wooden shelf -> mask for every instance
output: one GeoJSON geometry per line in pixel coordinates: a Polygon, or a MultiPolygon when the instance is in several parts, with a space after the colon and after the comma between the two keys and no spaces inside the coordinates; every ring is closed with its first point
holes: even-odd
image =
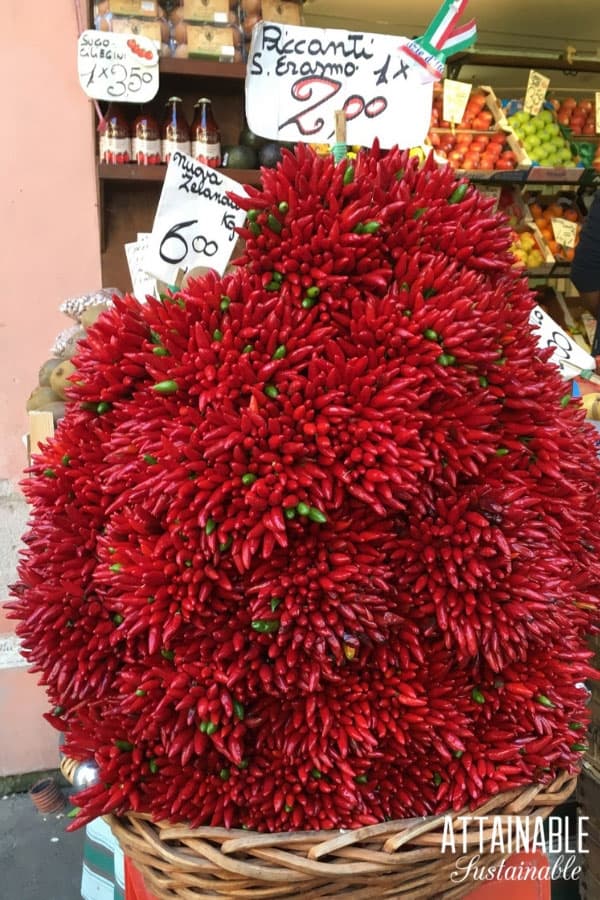
{"type": "MultiPolygon", "coordinates": [[[[135,164],[119,165],[111,165],[103,163],[98,163],[98,176],[101,181],[110,181],[136,183],[147,182],[161,183],[165,177],[167,166],[163,165],[139,166],[135,164]]],[[[226,168],[217,170],[239,183],[260,186],[260,170],[226,168]]]]}
{"type": "Polygon", "coordinates": [[[172,75],[184,77],[196,77],[244,81],[246,74],[246,63],[223,63],[191,58],[162,57],[159,62],[160,75],[172,75]]]}
{"type": "Polygon", "coordinates": [[[481,51],[467,51],[448,58],[448,68],[454,78],[464,65],[506,68],[514,68],[559,71],[575,74],[580,73],[591,73],[600,74],[600,61],[574,58],[572,62],[563,57],[549,57],[538,55],[527,55],[505,54],[481,51]]]}

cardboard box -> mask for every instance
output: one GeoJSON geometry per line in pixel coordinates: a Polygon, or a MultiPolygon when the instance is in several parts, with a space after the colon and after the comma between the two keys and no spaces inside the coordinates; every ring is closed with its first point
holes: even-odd
{"type": "Polygon", "coordinates": [[[546,275],[550,273],[555,263],[555,259],[553,255],[545,242],[543,236],[533,221],[530,223],[523,222],[512,228],[514,232],[521,234],[526,231],[530,233],[534,239],[537,247],[543,257],[543,262],[534,268],[528,268],[524,269],[531,277],[546,275]]]}
{"type": "Polygon", "coordinates": [[[262,19],[269,22],[298,26],[303,24],[302,9],[301,3],[293,2],[290,0],[262,0],[262,19]]]}
{"type": "Polygon", "coordinates": [[[156,18],[161,14],[156,0],[110,0],[110,11],[113,15],[133,17],[134,18],[156,18]]]}
{"type": "Polygon", "coordinates": [[[183,13],[185,22],[198,22],[224,24],[225,26],[229,21],[229,0],[184,0],[183,5],[183,13]]]}
{"type": "Polygon", "coordinates": [[[161,45],[161,21],[156,19],[152,20],[143,18],[121,17],[113,16],[112,21],[112,29],[113,33],[130,34],[147,37],[158,45],[161,45]]]}
{"type": "Polygon", "coordinates": [[[187,29],[188,55],[192,57],[224,62],[233,62],[235,52],[232,28],[209,25],[189,25],[187,29]]]}

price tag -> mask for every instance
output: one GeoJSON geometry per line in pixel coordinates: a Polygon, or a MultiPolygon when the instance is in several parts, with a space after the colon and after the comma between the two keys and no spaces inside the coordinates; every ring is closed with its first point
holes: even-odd
{"type": "Polygon", "coordinates": [[[565,219],[560,217],[551,218],[551,224],[556,242],[566,248],[574,248],[576,244],[577,233],[578,229],[577,223],[565,219]]]}
{"type": "Polygon", "coordinates": [[[540,111],[543,105],[548,87],[551,79],[532,69],[530,71],[524,103],[524,111],[536,116],[540,111]]]}
{"type": "Polygon", "coordinates": [[[402,54],[400,48],[406,38],[339,30],[311,28],[261,21],[253,28],[246,80],[246,109],[248,124],[253,132],[273,140],[312,143],[332,143],[335,136],[335,111],[343,110],[347,120],[347,144],[370,146],[376,136],[384,149],[396,145],[407,148],[423,145],[429,126],[432,106],[433,78],[423,82],[423,70],[402,54]]]}
{"type": "Polygon", "coordinates": [[[481,194],[485,197],[490,199],[494,198],[494,205],[492,208],[493,212],[497,211],[501,192],[501,187],[478,184],[477,188],[481,194]]]}
{"type": "Polygon", "coordinates": [[[237,236],[235,228],[243,225],[246,215],[226,194],[230,191],[242,196],[245,192],[239,183],[227,177],[220,171],[201,164],[189,155],[176,151],[169,162],[144,262],[145,271],[168,284],[175,284],[179,275],[197,267],[212,268],[222,275],[234,250],[237,236]]]}
{"type": "Polygon", "coordinates": [[[595,92],[594,103],[595,101],[595,129],[596,133],[600,133],[600,91],[595,92]]]}
{"type": "Polygon", "coordinates": [[[124,245],[132,286],[134,296],[143,303],[148,295],[157,296],[157,289],[156,280],[149,275],[145,270],[145,261],[151,234],[149,233],[137,233],[137,241],[128,243],[124,245]]]}
{"type": "Polygon", "coordinates": [[[443,119],[452,123],[458,124],[462,121],[467,103],[471,92],[472,84],[448,79],[443,80],[443,119]]]}
{"type": "Polygon", "coordinates": [[[536,304],[530,315],[529,321],[537,335],[538,345],[543,348],[550,347],[554,349],[551,359],[560,369],[565,378],[575,377],[580,371],[588,369],[595,370],[595,359],[581,347],[548,315],[536,304]]]}
{"type": "Polygon", "coordinates": [[[141,35],[132,35],[87,30],[81,34],[78,41],[77,64],[80,85],[88,97],[99,100],[139,103],[146,103],[155,97],[159,86],[159,59],[156,44],[148,38],[141,35]]]}

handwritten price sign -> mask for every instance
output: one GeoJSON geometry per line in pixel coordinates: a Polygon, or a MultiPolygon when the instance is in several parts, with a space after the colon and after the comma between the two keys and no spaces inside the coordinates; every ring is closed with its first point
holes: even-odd
{"type": "Polygon", "coordinates": [[[530,70],[524,103],[524,111],[536,116],[541,110],[551,80],[535,70],[530,70]]]}
{"type": "Polygon", "coordinates": [[[468,83],[449,79],[445,79],[443,83],[443,119],[455,124],[459,124],[462,120],[471,91],[472,85],[468,83]]]}
{"type": "Polygon", "coordinates": [[[334,112],[342,109],[347,120],[347,144],[371,145],[376,136],[385,149],[397,144],[404,148],[417,146],[423,142],[428,131],[432,102],[433,79],[423,84],[421,69],[401,54],[399,47],[407,42],[405,38],[328,29],[316,29],[261,22],[254,28],[246,77],[246,108],[249,127],[257,134],[275,140],[328,143],[334,140],[334,112]]]}
{"type": "Polygon", "coordinates": [[[574,248],[576,244],[578,228],[578,223],[559,217],[555,217],[551,219],[551,224],[556,242],[566,248],[574,248]]]}
{"type": "Polygon", "coordinates": [[[240,195],[245,193],[240,185],[220,172],[198,162],[189,155],[176,151],[169,163],[148,246],[144,267],[148,273],[169,284],[175,283],[179,274],[197,267],[212,268],[222,275],[231,257],[237,236],[235,228],[243,225],[246,215],[226,193],[232,191],[240,195]]]}
{"type": "Polygon", "coordinates": [[[581,347],[549,316],[538,306],[535,306],[530,315],[529,321],[537,335],[538,345],[545,348],[550,347],[554,349],[551,359],[561,370],[564,377],[571,378],[577,375],[579,371],[588,369],[595,370],[595,359],[581,347]]]}
{"type": "Polygon", "coordinates": [[[87,30],[79,36],[77,58],[79,82],[86,95],[92,99],[125,102],[146,103],[155,97],[159,86],[158,52],[155,43],[147,37],[87,30]]]}

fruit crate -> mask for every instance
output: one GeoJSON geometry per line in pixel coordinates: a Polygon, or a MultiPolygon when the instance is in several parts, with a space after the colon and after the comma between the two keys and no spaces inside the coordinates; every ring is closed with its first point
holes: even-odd
{"type": "Polygon", "coordinates": [[[541,233],[547,245],[558,262],[571,262],[574,255],[574,248],[566,248],[556,241],[552,224],[552,219],[561,218],[577,224],[576,244],[577,243],[585,215],[585,211],[576,194],[570,191],[562,191],[557,194],[550,194],[532,189],[523,198],[524,220],[528,222],[534,222],[541,233]]]}
{"type": "Polygon", "coordinates": [[[517,258],[529,277],[547,276],[552,270],[556,261],[541,232],[534,222],[527,222],[523,221],[513,227],[513,252],[521,248],[527,255],[527,259],[522,259],[519,255],[517,258]]]}
{"type": "Polygon", "coordinates": [[[469,100],[460,126],[453,128],[442,119],[442,97],[440,92],[435,96],[432,111],[432,122],[427,139],[428,145],[432,147],[439,162],[446,161],[461,174],[466,174],[471,181],[486,182],[525,182],[531,162],[512,130],[508,127],[499,102],[492,88],[488,86],[481,86],[474,90],[469,100]]]}
{"type": "Polygon", "coordinates": [[[509,100],[505,105],[504,112],[507,124],[513,131],[531,160],[532,164],[527,176],[527,182],[570,184],[579,183],[584,170],[583,166],[578,163],[568,140],[557,121],[556,112],[551,103],[547,102],[537,115],[533,116],[523,110],[521,100],[509,100]]]}

